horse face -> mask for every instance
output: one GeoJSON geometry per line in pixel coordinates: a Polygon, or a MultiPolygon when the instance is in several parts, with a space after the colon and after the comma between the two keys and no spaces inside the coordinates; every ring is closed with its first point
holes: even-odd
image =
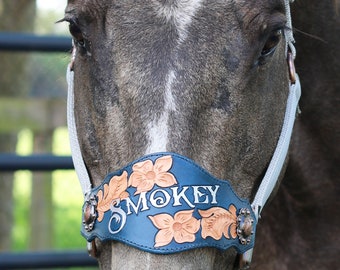
{"type": "MultiPolygon", "coordinates": [[[[130,1],[91,1],[69,0],[64,19],[70,23],[70,31],[74,38],[76,53],[74,62],[75,108],[76,121],[82,153],[94,185],[98,185],[107,173],[123,166],[134,159],[149,153],[164,151],[176,152],[194,160],[219,179],[229,179],[239,196],[250,199],[266,169],[275,148],[282,124],[288,91],[288,79],[285,61],[285,43],[282,34],[286,21],[284,5],[282,0],[260,1],[182,1],[176,0],[130,1]]],[[[193,266],[197,261],[219,267],[215,261],[228,262],[231,268],[234,261],[228,259],[234,253],[228,253],[214,258],[215,250],[204,251],[199,250],[176,255],[177,261],[193,266]],[[187,254],[198,254],[198,259],[187,254]]],[[[157,258],[158,265],[168,259],[148,254],[140,258],[157,258]]],[[[134,251],[132,257],[143,253],[134,251]]],[[[117,248],[113,253],[118,256],[117,248]]]]}

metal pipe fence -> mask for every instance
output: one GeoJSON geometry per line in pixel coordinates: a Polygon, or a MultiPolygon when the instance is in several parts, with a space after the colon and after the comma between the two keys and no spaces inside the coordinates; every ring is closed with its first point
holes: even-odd
{"type": "Polygon", "coordinates": [[[99,265],[96,260],[88,255],[86,251],[73,251],[44,251],[36,252],[14,253],[0,253],[0,269],[38,269],[57,268],[80,267],[95,267],[99,265]]]}
{"type": "Polygon", "coordinates": [[[38,154],[27,156],[22,156],[14,154],[0,154],[0,171],[4,172],[8,172],[20,170],[41,171],[50,171],[54,170],[61,169],[65,170],[74,169],[72,158],[69,156],[57,156],[49,154],[38,154]]]}
{"type": "Polygon", "coordinates": [[[71,50],[72,45],[71,38],[66,36],[58,36],[48,35],[42,36],[33,34],[21,33],[0,32],[0,51],[30,52],[66,52],[71,50]]]}
{"type": "MultiPolygon", "coordinates": [[[[10,253],[0,252],[0,269],[36,269],[82,267],[95,267],[99,265],[96,260],[90,257],[86,251],[41,251],[37,252],[30,252],[10,253]]],[[[27,52],[67,52],[71,50],[71,38],[59,36],[38,36],[33,34],[13,33],[0,33],[0,51],[27,52]]],[[[50,171],[60,169],[74,169],[71,156],[57,156],[50,154],[43,154],[27,156],[21,156],[14,154],[0,154],[0,172],[5,172],[21,170],[40,171],[50,171]]]]}

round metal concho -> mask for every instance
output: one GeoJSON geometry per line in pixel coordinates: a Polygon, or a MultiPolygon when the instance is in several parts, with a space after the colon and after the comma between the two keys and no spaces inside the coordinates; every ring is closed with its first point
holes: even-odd
{"type": "Polygon", "coordinates": [[[237,218],[237,233],[239,240],[241,244],[246,245],[250,243],[251,239],[251,235],[254,233],[253,228],[254,219],[252,218],[250,210],[246,208],[241,208],[239,214],[237,218]]]}
{"type": "Polygon", "coordinates": [[[83,210],[83,224],[86,231],[89,232],[93,230],[96,218],[97,218],[97,210],[96,212],[97,202],[95,197],[92,193],[91,195],[86,196],[85,202],[83,210]]]}

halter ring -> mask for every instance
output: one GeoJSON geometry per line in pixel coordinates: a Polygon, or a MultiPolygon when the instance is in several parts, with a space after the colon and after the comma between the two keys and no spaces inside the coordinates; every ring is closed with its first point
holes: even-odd
{"type": "Polygon", "coordinates": [[[292,52],[288,51],[287,55],[287,59],[289,71],[289,77],[291,84],[295,84],[296,82],[296,72],[295,67],[294,60],[292,52]]]}

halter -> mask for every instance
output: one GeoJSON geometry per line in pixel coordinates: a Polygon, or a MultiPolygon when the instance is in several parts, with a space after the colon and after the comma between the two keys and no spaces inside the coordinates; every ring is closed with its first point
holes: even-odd
{"type": "MultiPolygon", "coordinates": [[[[147,160],[156,164],[158,158],[171,157],[174,167],[171,172],[175,177],[182,178],[181,173],[177,171],[176,166],[187,166],[200,174],[203,170],[202,182],[199,186],[210,187],[219,186],[233,198],[224,206],[228,213],[231,213],[232,219],[236,219],[237,231],[240,235],[233,237],[242,244],[240,245],[235,242],[224,242],[221,240],[217,245],[215,241],[211,246],[215,246],[224,249],[234,246],[241,255],[240,267],[245,270],[250,264],[252,256],[254,241],[254,237],[250,238],[250,233],[244,233],[248,228],[243,226],[245,222],[252,222],[256,223],[250,228],[255,231],[255,227],[263,208],[276,185],[287,155],[301,92],[301,88],[299,78],[294,69],[294,61],[296,54],[292,29],[292,25],[290,11],[290,3],[295,0],[285,0],[285,8],[287,20],[287,26],[284,32],[286,43],[286,55],[288,60],[290,83],[289,92],[283,124],[280,136],[274,153],[264,177],[256,194],[252,203],[250,204],[239,198],[228,184],[223,183],[206,172],[192,161],[186,158],[173,153],[152,154],[131,163],[122,169],[106,177],[101,185],[95,189],[91,189],[91,181],[84,162],[82,156],[77,135],[74,113],[73,73],[72,67],[76,52],[74,48],[71,62],[67,71],[68,93],[67,118],[73,163],[85,197],[84,212],[83,216],[85,220],[82,232],[89,242],[88,249],[93,252],[95,247],[93,239],[96,237],[103,239],[108,239],[98,233],[90,234],[94,226],[101,227],[97,221],[98,217],[97,209],[100,191],[102,196],[105,189],[105,185],[109,186],[113,179],[120,179],[125,173],[131,177],[134,168],[147,160]],[[239,213],[234,212],[233,204],[239,205],[239,213]]],[[[164,254],[173,252],[167,250],[162,253],[151,249],[148,243],[141,243],[133,244],[129,239],[124,236],[120,236],[114,240],[119,240],[147,251],[164,254]]],[[[120,202],[126,198],[126,188],[111,204],[111,211],[119,206],[120,202]]],[[[204,246],[206,244],[196,243],[194,241],[191,248],[204,246]]],[[[190,176],[186,176],[184,181],[190,181],[186,184],[193,186],[190,176]]],[[[164,193],[174,191],[174,187],[170,185],[166,191],[159,191],[164,193]]],[[[180,248],[174,252],[181,251],[180,246],[171,245],[171,249],[180,248]]],[[[100,216],[104,219],[109,219],[113,216],[100,216]]],[[[203,193],[196,188],[197,194],[203,194],[203,193]]],[[[210,193],[209,198],[213,198],[214,193],[210,193]]],[[[209,242],[209,236],[203,239],[209,242]]],[[[158,224],[152,217],[153,224],[158,224]]],[[[183,209],[179,213],[187,213],[183,209]]],[[[197,196],[189,199],[196,200],[197,196]]],[[[206,192],[210,188],[203,188],[206,192]]],[[[139,192],[145,196],[146,192],[139,192]]],[[[162,198],[167,198],[165,194],[162,198]]],[[[136,193],[138,193],[138,186],[136,193]]],[[[212,192],[215,190],[211,188],[212,192]]]]}

